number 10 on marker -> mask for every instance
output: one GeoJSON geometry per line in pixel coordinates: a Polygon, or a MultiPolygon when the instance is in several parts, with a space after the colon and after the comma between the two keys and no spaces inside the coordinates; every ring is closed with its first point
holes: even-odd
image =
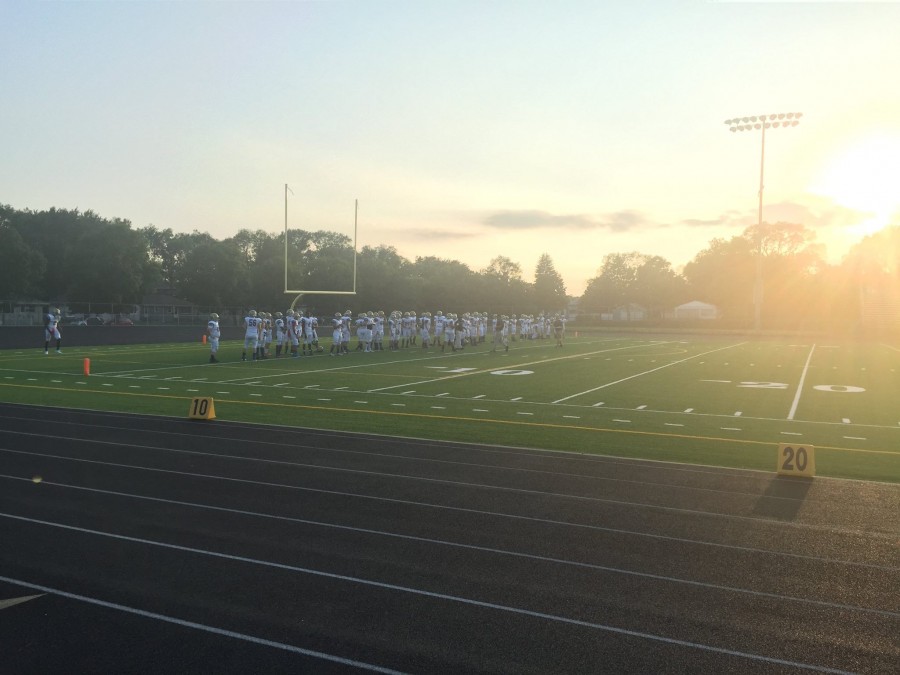
{"type": "Polygon", "coordinates": [[[202,397],[204,398],[192,398],[188,414],[189,419],[215,419],[215,413],[214,402],[212,398],[202,397]]]}
{"type": "Polygon", "coordinates": [[[777,473],[780,475],[802,476],[811,477],[815,476],[815,450],[813,446],[806,445],[786,444],[779,445],[777,463],[777,473]]]}

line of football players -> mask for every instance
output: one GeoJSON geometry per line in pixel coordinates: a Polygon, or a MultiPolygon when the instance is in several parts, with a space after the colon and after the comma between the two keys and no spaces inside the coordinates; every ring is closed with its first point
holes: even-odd
{"type": "MultiPolygon", "coordinates": [[[[351,332],[355,330],[357,341],[355,352],[383,351],[386,337],[391,351],[418,346],[422,348],[440,347],[443,352],[449,347],[454,352],[467,346],[483,343],[490,337],[496,351],[498,344],[508,351],[510,341],[556,337],[557,346],[561,346],[566,321],[561,317],[494,315],[490,318],[487,313],[444,314],[440,311],[422,313],[394,311],[387,315],[382,311],[360,312],[355,319],[349,310],[343,313],[335,313],[331,320],[332,343],[328,352],[330,356],[341,356],[350,353],[351,332]]],[[[252,361],[269,358],[273,342],[275,346],[275,358],[309,356],[325,352],[319,341],[320,320],[313,315],[290,309],[285,314],[250,311],[244,319],[245,335],[241,361],[246,361],[248,352],[252,361]]],[[[220,331],[217,314],[212,312],[208,324],[208,341],[210,345],[210,363],[216,363],[220,331]]]]}

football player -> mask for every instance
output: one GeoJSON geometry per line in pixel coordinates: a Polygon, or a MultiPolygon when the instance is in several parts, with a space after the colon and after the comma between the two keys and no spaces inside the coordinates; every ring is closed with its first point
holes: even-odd
{"type": "Polygon", "coordinates": [[[221,334],[219,324],[219,315],[213,311],[210,315],[207,328],[208,342],[210,349],[210,363],[218,363],[217,357],[217,353],[219,345],[219,340],[221,334]]]}
{"type": "Polygon", "coordinates": [[[256,310],[251,309],[248,313],[244,320],[245,328],[245,337],[241,360],[246,361],[247,350],[250,349],[253,361],[257,360],[257,352],[259,341],[261,324],[261,320],[257,316],[256,310]]]}
{"type": "Polygon", "coordinates": [[[49,352],[50,339],[56,339],[56,353],[61,355],[61,336],[58,327],[60,319],[60,308],[50,308],[50,311],[45,316],[45,347],[44,354],[48,356],[49,352]]]}

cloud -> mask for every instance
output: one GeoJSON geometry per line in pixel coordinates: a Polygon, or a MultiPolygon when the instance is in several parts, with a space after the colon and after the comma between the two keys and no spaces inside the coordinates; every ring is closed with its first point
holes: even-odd
{"type": "Polygon", "coordinates": [[[545,229],[570,230],[588,230],[607,229],[614,232],[624,232],[644,227],[664,227],[664,225],[649,222],[639,211],[625,210],[599,217],[592,217],[581,214],[563,214],[559,215],[539,210],[519,210],[517,211],[502,211],[491,214],[484,218],[483,224],[491,228],[510,230],[545,229]]]}
{"type": "MultiPolygon", "coordinates": [[[[806,198],[802,201],[786,201],[764,205],[763,220],[768,223],[783,222],[799,223],[814,230],[852,226],[870,218],[873,214],[839,205],[828,199],[822,198],[806,198]]],[[[681,220],[679,224],[690,227],[727,227],[741,230],[758,222],[758,211],[749,209],[745,211],[728,210],[716,218],[708,219],[697,218],[681,220]]]]}
{"type": "Polygon", "coordinates": [[[481,236],[481,233],[458,229],[397,228],[386,231],[391,240],[399,239],[408,241],[449,240],[472,239],[481,236]]]}

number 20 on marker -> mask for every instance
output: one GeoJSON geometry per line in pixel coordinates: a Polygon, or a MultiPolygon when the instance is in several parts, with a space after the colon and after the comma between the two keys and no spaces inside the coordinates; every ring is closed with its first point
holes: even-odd
{"type": "Polygon", "coordinates": [[[780,475],[802,476],[811,477],[815,475],[815,452],[813,446],[792,444],[781,444],[778,451],[777,468],[777,473],[780,475]]]}

